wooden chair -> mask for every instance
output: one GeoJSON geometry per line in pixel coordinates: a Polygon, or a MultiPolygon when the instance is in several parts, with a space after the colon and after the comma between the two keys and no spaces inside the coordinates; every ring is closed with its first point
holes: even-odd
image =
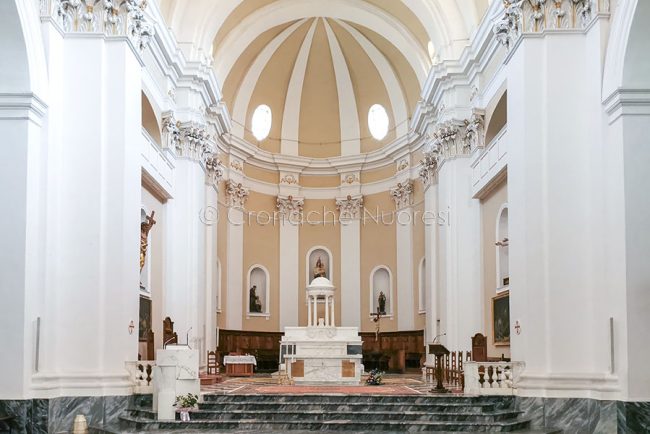
{"type": "Polygon", "coordinates": [[[477,332],[472,338],[472,361],[481,362],[488,362],[487,351],[487,337],[477,332]]]}
{"type": "Polygon", "coordinates": [[[215,351],[209,351],[207,357],[207,374],[210,375],[217,375],[218,373],[218,362],[217,355],[215,351]]]}

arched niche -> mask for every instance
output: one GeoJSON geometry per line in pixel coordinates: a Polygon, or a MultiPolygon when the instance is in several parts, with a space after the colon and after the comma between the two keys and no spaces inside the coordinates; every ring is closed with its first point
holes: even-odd
{"type": "Polygon", "coordinates": [[[419,308],[419,312],[422,313],[426,311],[426,276],[425,272],[426,268],[426,259],[427,258],[423,257],[420,262],[418,268],[418,278],[419,304],[418,302],[419,308]]]}
{"type": "Polygon", "coordinates": [[[315,278],[319,267],[318,268],[319,258],[321,265],[321,272],[324,272],[324,277],[333,282],[333,271],[332,269],[333,259],[331,251],[327,248],[323,246],[314,246],[307,252],[306,259],[306,287],[315,278]]]}
{"type": "Polygon", "coordinates": [[[505,91],[498,101],[495,107],[486,123],[485,132],[485,145],[489,144],[507,124],[507,91],[505,91]]]}
{"type": "Polygon", "coordinates": [[[385,308],[381,315],[386,316],[393,316],[393,289],[392,274],[389,268],[383,264],[373,269],[370,274],[370,302],[369,306],[371,315],[375,315],[380,304],[380,298],[383,293],[385,300],[385,308]]]}
{"type": "Polygon", "coordinates": [[[141,118],[142,126],[152,139],[156,143],[160,146],[162,146],[161,135],[161,128],[157,118],[156,114],[152,105],[149,99],[143,91],[141,94],[142,107],[141,112],[141,118]]]}
{"type": "Polygon", "coordinates": [[[497,288],[498,290],[507,289],[509,286],[509,245],[508,222],[508,205],[504,203],[498,211],[496,223],[496,264],[497,288]]]}
{"type": "Polygon", "coordinates": [[[269,311],[270,293],[270,276],[268,270],[263,265],[257,264],[249,268],[248,273],[246,299],[246,308],[247,316],[264,316],[268,318],[270,315],[269,311]]]}

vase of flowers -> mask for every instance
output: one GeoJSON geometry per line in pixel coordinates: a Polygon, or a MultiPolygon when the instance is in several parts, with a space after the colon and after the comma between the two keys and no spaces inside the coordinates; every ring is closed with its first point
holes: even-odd
{"type": "Polygon", "coordinates": [[[375,370],[370,371],[369,375],[366,381],[366,384],[371,385],[380,385],[382,381],[383,372],[377,369],[373,369],[375,370]]]}
{"type": "Polygon", "coordinates": [[[188,394],[184,395],[177,396],[174,405],[180,414],[180,420],[184,422],[190,422],[190,417],[189,412],[197,407],[198,401],[198,396],[189,392],[188,394]]]}

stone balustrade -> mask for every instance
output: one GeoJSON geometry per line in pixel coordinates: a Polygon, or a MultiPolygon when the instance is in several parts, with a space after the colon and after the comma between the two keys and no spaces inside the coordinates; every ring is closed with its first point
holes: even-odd
{"type": "Polygon", "coordinates": [[[500,361],[498,362],[465,362],[464,367],[464,393],[474,395],[514,395],[516,390],[518,381],[525,367],[525,362],[508,362],[500,361]]]}
{"type": "Polygon", "coordinates": [[[153,393],[153,384],[154,368],[157,362],[153,361],[130,361],[125,363],[127,371],[129,372],[129,377],[133,383],[133,392],[136,394],[148,394],[153,393]]]}

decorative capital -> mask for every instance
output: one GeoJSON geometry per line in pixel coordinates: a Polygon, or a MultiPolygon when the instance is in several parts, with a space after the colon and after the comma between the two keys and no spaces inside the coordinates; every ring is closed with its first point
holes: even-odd
{"type": "Polygon", "coordinates": [[[424,158],[421,162],[421,167],[419,172],[419,176],[421,180],[426,187],[430,186],[433,182],[437,173],[438,165],[438,150],[432,150],[424,153],[424,158]]]}
{"type": "Polygon", "coordinates": [[[144,50],[155,33],[154,26],[145,19],[144,12],[147,6],[147,0],[41,0],[41,15],[52,17],[61,27],[65,32],[76,33],[102,33],[108,36],[128,36],[140,51],[144,50]]]}
{"type": "Polygon", "coordinates": [[[342,198],[336,199],[336,206],[339,213],[341,219],[355,219],[359,218],[361,213],[361,209],[363,205],[363,196],[358,196],[354,197],[349,194],[346,198],[342,198]]]}
{"type": "Polygon", "coordinates": [[[411,199],[413,191],[413,183],[410,181],[403,183],[398,183],[396,187],[391,188],[390,195],[395,202],[397,210],[407,207],[411,205],[411,199]]]}
{"type": "Polygon", "coordinates": [[[473,113],[471,117],[463,121],[465,130],[464,132],[463,141],[464,149],[470,152],[470,153],[479,148],[483,148],[485,144],[484,123],[484,115],[477,113],[473,113]]]}
{"type": "Polygon", "coordinates": [[[525,33],[541,33],[547,31],[573,29],[585,29],[595,17],[597,12],[608,12],[610,8],[609,0],[503,0],[504,14],[500,20],[495,23],[493,31],[498,41],[505,46],[508,50],[512,49],[516,41],[525,33]]]}
{"type": "Polygon", "coordinates": [[[173,114],[170,114],[162,118],[163,126],[162,125],[163,138],[163,143],[166,148],[177,150],[180,146],[180,142],[181,138],[180,133],[180,123],[175,118],[173,114]]]}
{"type": "Polygon", "coordinates": [[[176,148],[175,149],[180,156],[197,160],[201,160],[205,159],[207,155],[212,153],[211,138],[205,126],[191,122],[187,124],[180,124],[179,135],[179,140],[176,144],[176,148]]]}
{"type": "Polygon", "coordinates": [[[295,198],[290,195],[286,197],[277,197],[277,208],[281,217],[286,219],[293,220],[302,218],[303,209],[304,205],[304,199],[300,198],[295,198]]]}
{"type": "Polygon", "coordinates": [[[249,190],[242,185],[242,183],[236,183],[229,180],[226,184],[226,188],[227,206],[234,208],[244,208],[245,203],[249,195],[249,190]]]}
{"type": "Polygon", "coordinates": [[[216,153],[212,153],[207,156],[205,160],[205,164],[208,180],[210,182],[214,184],[218,183],[223,177],[224,173],[224,169],[221,161],[216,153]]]}

